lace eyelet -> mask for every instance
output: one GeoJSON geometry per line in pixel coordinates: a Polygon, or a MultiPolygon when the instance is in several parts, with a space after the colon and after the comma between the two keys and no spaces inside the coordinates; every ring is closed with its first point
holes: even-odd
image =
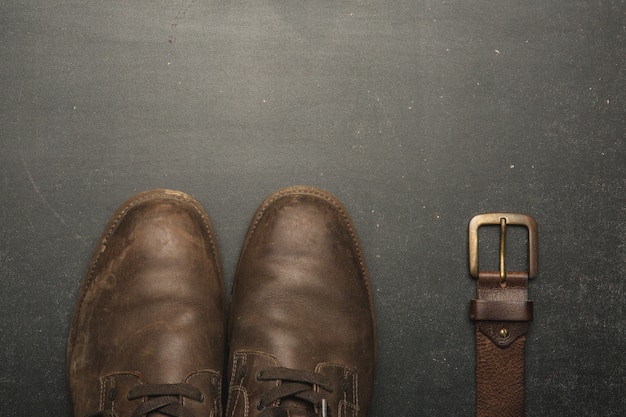
{"type": "Polygon", "coordinates": [[[199,400],[199,402],[204,402],[205,398],[204,394],[202,393],[200,393],[199,400]]]}
{"type": "Polygon", "coordinates": [[[266,407],[263,404],[261,400],[259,400],[256,405],[257,410],[260,411],[264,409],[266,407]]]}
{"type": "Polygon", "coordinates": [[[115,389],[111,389],[108,394],[108,396],[109,400],[114,401],[116,399],[117,395],[117,390],[115,389]]]}
{"type": "Polygon", "coordinates": [[[349,387],[349,382],[345,379],[344,378],[341,382],[341,387],[344,392],[347,392],[349,387]]]}
{"type": "Polygon", "coordinates": [[[259,381],[261,380],[262,372],[263,371],[258,371],[256,374],[256,380],[259,381]]]}

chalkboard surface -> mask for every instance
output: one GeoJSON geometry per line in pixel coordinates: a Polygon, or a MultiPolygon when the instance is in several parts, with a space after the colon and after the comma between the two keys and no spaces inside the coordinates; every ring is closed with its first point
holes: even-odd
{"type": "MultiPolygon", "coordinates": [[[[0,232],[0,392],[2,416],[71,415],[64,356],[73,304],[90,256],[107,219],[124,199],[144,189],[163,187],[186,191],[202,203],[215,223],[229,289],[243,236],[257,205],[274,190],[293,183],[317,186],[335,193],[347,207],[358,229],[372,276],[378,318],[379,356],[375,398],[369,416],[468,416],[474,414],[474,329],[467,309],[476,287],[468,272],[467,225],[474,214],[495,211],[521,212],[535,217],[539,230],[539,274],[529,285],[536,312],[526,341],[527,416],[626,416],[626,320],[625,307],[626,255],[626,18],[624,1],[528,1],[234,0],[134,1],[22,0],[0,4],[0,232]]],[[[484,231],[485,263],[491,262],[498,235],[484,231]]],[[[511,256],[524,249],[524,234],[511,234],[511,256]]]]}

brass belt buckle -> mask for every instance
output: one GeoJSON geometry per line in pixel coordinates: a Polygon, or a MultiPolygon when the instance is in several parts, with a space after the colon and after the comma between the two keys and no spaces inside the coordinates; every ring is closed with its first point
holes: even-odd
{"type": "Polygon", "coordinates": [[[507,272],[505,263],[506,245],[506,225],[518,225],[525,226],[528,230],[528,245],[529,249],[528,256],[529,263],[528,274],[528,278],[534,278],[537,274],[537,223],[533,218],[525,214],[513,213],[485,213],[477,215],[470,220],[469,227],[469,255],[470,273],[474,278],[478,278],[479,274],[478,237],[478,228],[484,225],[500,225],[500,251],[499,255],[500,263],[500,281],[502,286],[506,286],[506,278],[507,272]]]}

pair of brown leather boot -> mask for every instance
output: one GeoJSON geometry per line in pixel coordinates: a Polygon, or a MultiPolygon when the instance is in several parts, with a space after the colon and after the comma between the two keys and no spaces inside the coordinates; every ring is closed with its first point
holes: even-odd
{"type": "Polygon", "coordinates": [[[222,373],[228,351],[226,416],[240,417],[365,416],[372,396],[376,351],[375,317],[367,269],[354,227],[344,207],[334,196],[312,187],[290,187],[274,193],[263,202],[250,225],[239,260],[232,293],[228,338],[226,342],[223,284],[218,248],[209,217],[199,203],[184,193],[167,190],[153,190],[140,193],[124,203],[109,222],[90,263],[79,294],[71,328],[68,349],[69,378],[75,416],[165,416],[194,417],[222,415],[222,373]]]}

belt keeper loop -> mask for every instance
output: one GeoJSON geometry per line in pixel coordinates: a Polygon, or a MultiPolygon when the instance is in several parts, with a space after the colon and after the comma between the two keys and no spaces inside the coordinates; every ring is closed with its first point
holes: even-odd
{"type": "Polygon", "coordinates": [[[470,318],[475,321],[501,321],[524,322],[533,321],[533,301],[527,301],[520,302],[510,301],[495,301],[474,299],[470,301],[470,318]]]}

